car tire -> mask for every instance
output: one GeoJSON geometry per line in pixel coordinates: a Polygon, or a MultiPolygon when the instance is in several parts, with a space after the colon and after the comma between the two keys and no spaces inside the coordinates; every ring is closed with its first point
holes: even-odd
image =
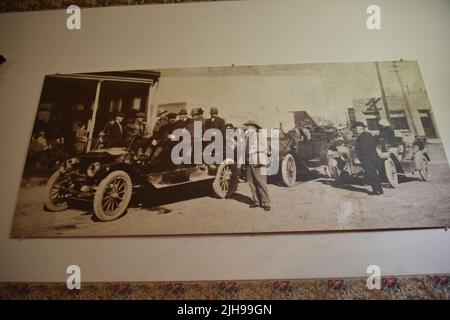
{"type": "Polygon", "coordinates": [[[425,157],[423,157],[423,169],[419,170],[419,173],[423,181],[429,181],[431,178],[430,170],[431,172],[430,164],[427,158],[425,157]]]}
{"type": "Polygon", "coordinates": [[[296,182],[297,168],[296,162],[294,156],[290,153],[288,153],[281,162],[280,164],[281,170],[281,174],[280,181],[283,185],[287,187],[291,187],[295,185],[296,182]]]}
{"type": "Polygon", "coordinates": [[[96,190],[93,202],[93,210],[96,217],[101,221],[105,222],[114,220],[123,215],[126,211],[130,202],[132,194],[132,182],[130,177],[127,172],[120,170],[112,172],[101,181],[96,190]]]}
{"type": "Polygon", "coordinates": [[[239,181],[239,173],[237,167],[234,163],[224,162],[219,167],[217,170],[215,180],[214,178],[213,187],[214,193],[220,198],[226,198],[234,194],[237,189],[239,181]]]}
{"type": "Polygon", "coordinates": [[[399,182],[398,179],[398,175],[395,163],[393,159],[391,158],[389,158],[384,161],[384,167],[387,180],[391,187],[395,188],[397,187],[399,182]]]}
{"type": "Polygon", "coordinates": [[[66,210],[68,206],[65,193],[54,187],[61,180],[62,175],[59,170],[54,172],[47,182],[45,189],[45,197],[44,206],[46,210],[54,212],[66,210]]]}

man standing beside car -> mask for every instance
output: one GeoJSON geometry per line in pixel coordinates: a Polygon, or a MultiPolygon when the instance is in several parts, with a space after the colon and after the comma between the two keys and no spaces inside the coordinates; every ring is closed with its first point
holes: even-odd
{"type": "Polygon", "coordinates": [[[246,165],[246,174],[252,195],[253,202],[248,206],[251,208],[262,207],[266,211],[270,211],[271,207],[270,205],[271,201],[269,195],[267,184],[267,175],[263,174],[262,169],[264,165],[262,162],[263,153],[267,153],[269,150],[261,150],[258,138],[258,130],[262,129],[261,126],[254,121],[250,120],[244,124],[248,129],[246,137],[246,151],[245,153],[246,157],[245,161],[246,165]],[[256,156],[256,163],[249,163],[252,157],[256,156]],[[251,145],[252,139],[256,141],[251,145]]]}
{"type": "Polygon", "coordinates": [[[379,195],[383,194],[383,189],[381,185],[380,171],[382,163],[382,161],[378,154],[377,149],[377,138],[372,135],[371,133],[366,130],[367,126],[363,123],[358,121],[354,123],[352,127],[358,136],[355,143],[355,149],[356,155],[360,161],[365,173],[365,176],[368,182],[372,187],[373,191],[372,191],[371,195],[379,195]]]}

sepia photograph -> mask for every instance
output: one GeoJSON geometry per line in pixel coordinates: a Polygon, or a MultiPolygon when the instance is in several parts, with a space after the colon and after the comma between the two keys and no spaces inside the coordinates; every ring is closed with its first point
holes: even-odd
{"type": "Polygon", "coordinates": [[[136,70],[43,75],[43,84],[24,168],[11,234],[13,238],[125,236],[302,232],[436,228],[450,225],[450,170],[423,79],[417,61],[393,61],[253,66],[237,66],[136,70]]]}

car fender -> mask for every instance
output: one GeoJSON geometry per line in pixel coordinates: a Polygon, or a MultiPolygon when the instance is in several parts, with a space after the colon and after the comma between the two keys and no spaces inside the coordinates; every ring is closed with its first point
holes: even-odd
{"type": "Polygon", "coordinates": [[[104,179],[107,175],[114,171],[121,170],[125,171],[129,174],[133,184],[141,184],[145,182],[146,180],[142,178],[141,174],[139,173],[133,165],[126,163],[120,162],[116,162],[118,163],[112,163],[104,164],[98,174],[98,181],[100,181],[104,179]]]}

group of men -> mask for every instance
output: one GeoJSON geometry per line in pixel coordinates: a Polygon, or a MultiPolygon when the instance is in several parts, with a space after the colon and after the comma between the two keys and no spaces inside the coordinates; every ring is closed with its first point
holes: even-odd
{"type": "Polygon", "coordinates": [[[133,149],[137,151],[137,157],[143,161],[153,163],[157,161],[170,142],[169,136],[175,129],[186,129],[194,137],[194,121],[201,121],[202,125],[202,130],[213,129],[217,129],[224,133],[226,127],[225,120],[218,116],[218,110],[215,106],[210,109],[210,118],[206,119],[203,116],[204,112],[202,108],[193,108],[189,116],[187,110],[184,108],[177,113],[162,111],[158,114],[158,119],[151,133],[145,120],[145,114],[141,112],[136,113],[135,120],[124,126],[124,122],[125,114],[121,112],[116,113],[114,120],[108,123],[104,131],[106,144],[108,147],[132,145],[133,149]]]}
{"type": "Polygon", "coordinates": [[[380,157],[377,150],[377,146],[381,144],[383,146],[395,143],[395,133],[388,121],[383,120],[379,120],[378,125],[379,133],[378,137],[373,136],[370,132],[367,131],[367,125],[358,121],[354,123],[352,127],[357,137],[355,144],[355,149],[356,155],[360,161],[365,173],[365,177],[372,188],[372,195],[380,195],[384,193],[381,183],[381,174],[383,171],[383,161],[380,157]]]}
{"type": "MultiPolygon", "coordinates": [[[[213,107],[210,110],[210,118],[204,119],[204,112],[202,108],[193,108],[189,117],[186,109],[182,109],[177,113],[170,113],[163,111],[158,114],[158,119],[151,133],[149,133],[144,113],[140,112],[136,114],[135,121],[125,128],[123,127],[123,123],[125,115],[122,113],[117,113],[114,120],[107,124],[105,131],[105,139],[108,147],[128,145],[134,145],[133,149],[137,150],[137,157],[143,159],[143,162],[156,163],[166,149],[170,148],[170,141],[169,137],[175,129],[186,129],[194,138],[194,121],[201,121],[202,125],[202,130],[216,129],[224,133],[226,129],[235,127],[231,124],[227,124],[224,119],[218,116],[219,113],[217,108],[213,107]]],[[[249,207],[252,208],[261,207],[266,211],[271,211],[270,200],[267,185],[267,176],[261,173],[261,169],[263,164],[246,164],[246,174],[252,195],[252,201],[249,207]]],[[[245,125],[247,130],[256,132],[262,128],[254,121],[248,121],[245,125]]]]}

